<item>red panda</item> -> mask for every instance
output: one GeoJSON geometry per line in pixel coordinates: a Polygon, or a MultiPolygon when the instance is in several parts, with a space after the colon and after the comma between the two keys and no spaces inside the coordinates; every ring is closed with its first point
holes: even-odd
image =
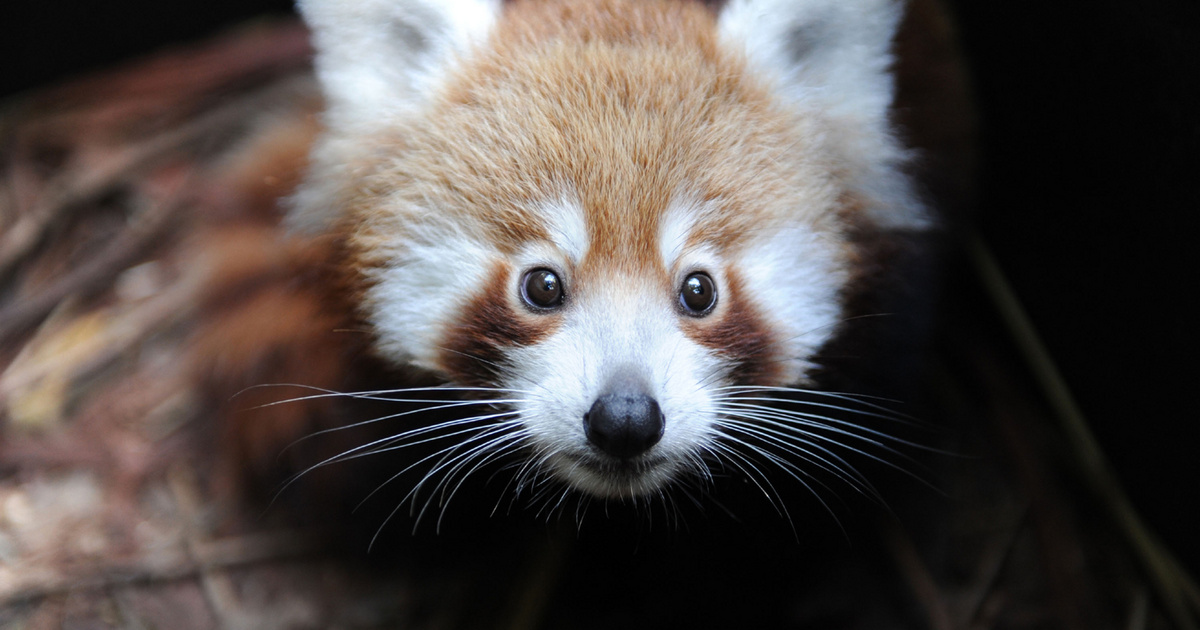
{"type": "MultiPolygon", "coordinates": [[[[326,109],[306,178],[290,201],[289,230],[333,245],[341,278],[334,282],[369,353],[405,377],[383,390],[343,390],[327,374],[306,383],[339,391],[302,396],[303,402],[324,404],[340,395],[416,405],[384,416],[403,427],[380,440],[348,447],[334,462],[442,439],[448,445],[412,463],[395,454],[396,470],[426,469],[409,496],[452,494],[463,478],[495,460],[514,461],[510,493],[541,485],[604,499],[638,499],[709,479],[718,463],[766,485],[751,449],[791,475],[804,466],[843,471],[835,441],[865,439],[820,412],[846,401],[811,392],[808,406],[774,404],[809,386],[821,352],[842,330],[863,257],[859,236],[924,235],[934,222],[910,174],[912,157],[890,120],[894,96],[891,45],[903,11],[897,0],[732,0],[722,5],[676,0],[299,0],[313,36],[326,109]]],[[[318,314],[294,313],[305,324],[335,328],[318,314]]]]}

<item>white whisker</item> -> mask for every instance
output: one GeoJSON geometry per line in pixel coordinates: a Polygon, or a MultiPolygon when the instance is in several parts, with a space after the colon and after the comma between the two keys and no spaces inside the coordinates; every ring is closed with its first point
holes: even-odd
{"type": "Polygon", "coordinates": [[[813,414],[761,405],[745,404],[734,402],[724,402],[715,407],[725,413],[743,413],[759,419],[780,421],[772,424],[810,435],[816,439],[834,440],[825,436],[804,432],[800,427],[814,428],[863,441],[898,455],[898,451],[884,444],[881,440],[887,440],[910,447],[920,449],[920,445],[850,422],[813,414]],[[860,435],[852,430],[861,431],[868,435],[860,435]]]}
{"type": "Polygon", "coordinates": [[[520,449],[525,436],[509,432],[503,433],[460,454],[445,464],[458,461],[446,471],[442,478],[433,488],[414,524],[414,529],[418,527],[426,511],[432,504],[433,498],[440,495],[437,505],[442,509],[435,524],[435,531],[440,531],[447,507],[454,496],[468,477],[481,467],[520,449]],[[450,490],[449,485],[469,464],[471,468],[462,474],[454,488],[450,490]]]}
{"type": "MultiPolygon", "coordinates": [[[[364,498],[359,505],[364,503],[385,486],[409,471],[432,459],[440,458],[433,466],[438,467],[443,461],[457,450],[475,441],[489,437],[494,434],[513,430],[521,425],[518,420],[507,420],[502,422],[480,427],[459,430],[452,433],[427,438],[416,443],[406,443],[378,451],[382,452],[403,448],[420,443],[426,443],[466,434],[474,434],[469,437],[451,444],[413,462],[392,476],[364,498]]],[[[434,471],[426,471],[424,478],[405,496],[401,503],[415,495],[419,491],[421,486],[434,471]]],[[[498,414],[494,417],[512,416],[517,412],[509,412],[505,414],[498,414]]]]}
{"type": "MultiPolygon", "coordinates": [[[[300,443],[319,436],[369,425],[410,415],[478,405],[496,406],[523,402],[519,399],[499,399],[495,400],[469,401],[427,401],[442,403],[437,405],[418,408],[379,417],[363,421],[316,431],[295,440],[282,449],[281,455],[300,443]]],[[[464,418],[418,428],[387,439],[403,439],[425,432],[434,431],[471,418],[464,418]]]]}
{"type": "MultiPolygon", "coordinates": [[[[494,426],[476,429],[478,434],[437,451],[418,460],[396,473],[380,484],[369,494],[359,502],[359,508],[385,487],[411,470],[435,458],[439,458],[433,469],[425,472],[422,478],[397,504],[379,526],[369,546],[373,546],[380,533],[405,504],[412,501],[410,515],[417,516],[415,500],[422,486],[439,470],[446,465],[446,458],[452,455],[457,450],[478,440],[490,438],[497,434],[505,434],[517,426],[517,421],[508,421],[494,426]]],[[[414,525],[414,532],[419,524],[420,518],[418,516],[414,525]]],[[[423,516],[427,502],[420,512],[423,516]]],[[[437,493],[436,486],[431,497],[437,493]]]]}
{"type": "MultiPolygon", "coordinates": [[[[784,516],[791,524],[790,514],[782,503],[782,497],[770,482],[767,476],[745,455],[728,445],[715,441],[711,446],[711,451],[720,461],[730,464],[739,470],[760,490],[780,516],[784,516]]],[[[738,443],[748,447],[751,452],[758,452],[754,448],[735,438],[730,438],[731,442],[738,443]]],[[[722,434],[723,437],[729,437],[722,434]]]]}
{"type": "Polygon", "coordinates": [[[761,439],[770,444],[776,445],[791,454],[841,479],[857,490],[877,497],[878,493],[865,477],[851,465],[831,450],[798,437],[780,432],[760,427],[752,423],[735,420],[730,418],[720,424],[728,429],[761,439]],[[801,443],[826,454],[833,461],[804,448],[801,443]],[[796,441],[790,441],[785,438],[791,438],[796,441]]]}
{"type": "MultiPolygon", "coordinates": [[[[861,405],[881,413],[878,417],[891,420],[916,422],[915,418],[889,408],[879,403],[901,404],[897,400],[865,394],[842,392],[833,392],[821,390],[778,386],[731,385],[712,389],[718,391],[741,393],[753,393],[762,392],[801,395],[834,398],[861,405]]],[[[808,402],[802,400],[780,397],[774,397],[770,399],[782,402],[808,402]]],[[[853,408],[837,407],[847,411],[853,411],[853,408]]]]}
{"type": "MultiPolygon", "coordinates": [[[[477,431],[484,430],[484,428],[470,428],[433,436],[410,442],[403,442],[409,438],[442,430],[451,427],[493,420],[499,418],[515,415],[514,411],[458,419],[419,428],[382,438],[351,448],[329,457],[294,474],[284,483],[276,493],[272,503],[285,491],[303,477],[315,470],[330,465],[439,440],[477,431]]],[[[409,466],[405,472],[413,466],[409,466]]]]}
{"type": "MultiPolygon", "coordinates": [[[[787,431],[779,435],[792,435],[803,439],[810,445],[816,447],[814,440],[832,444],[892,468],[929,485],[925,480],[911,471],[883,457],[822,434],[805,430],[801,428],[805,426],[856,439],[913,464],[917,464],[913,458],[892,447],[870,437],[856,434],[850,431],[817,423],[810,417],[800,420],[791,417],[786,413],[774,412],[768,408],[751,412],[727,409],[726,413],[787,431]]],[[[903,440],[887,437],[899,443],[916,448],[922,447],[903,440]]],[[[748,422],[745,426],[755,426],[748,422]]]]}
{"type": "MultiPolygon", "coordinates": [[[[273,384],[259,384],[245,388],[232,396],[233,399],[251,390],[270,388],[300,388],[321,393],[275,401],[255,406],[249,409],[258,409],[299,402],[328,398],[346,398],[387,402],[428,403],[447,402],[443,399],[410,399],[390,397],[386,394],[405,394],[421,392],[457,393],[464,392],[472,392],[524,394],[531,394],[531,391],[496,387],[462,387],[446,385],[392,389],[371,390],[356,392],[344,392],[308,385],[289,383],[277,383],[273,384]]],[[[482,399],[476,402],[485,403],[488,399],[482,399]]]]}
{"type": "MultiPolygon", "coordinates": [[[[826,491],[833,492],[828,486],[799,466],[768,451],[758,448],[747,442],[723,432],[723,437],[728,440],[741,445],[757,455],[764,458],[773,463],[781,470],[804,487],[827,511],[838,525],[842,529],[841,523],[836,513],[829,505],[821,494],[815,490],[805,478],[823,487],[826,491]]],[[[794,532],[795,528],[794,523],[784,505],[783,511],[794,532]]],[[[781,504],[783,503],[782,497],[775,492],[781,504]]],[[[729,452],[736,453],[736,451],[730,450],[729,452]]],[[[746,457],[742,456],[744,462],[746,457]]]]}

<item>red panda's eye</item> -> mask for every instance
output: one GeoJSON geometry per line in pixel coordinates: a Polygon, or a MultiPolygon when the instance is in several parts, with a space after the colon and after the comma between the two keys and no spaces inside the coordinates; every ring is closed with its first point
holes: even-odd
{"type": "Polygon", "coordinates": [[[716,303],[716,285],[708,274],[701,272],[689,274],[685,279],[680,294],[680,301],[687,314],[695,316],[703,316],[708,314],[716,303]]]}
{"type": "Polygon", "coordinates": [[[561,281],[555,272],[545,268],[532,270],[526,273],[522,282],[522,297],[527,304],[537,309],[551,309],[560,306],[564,299],[564,293],[561,281]]]}

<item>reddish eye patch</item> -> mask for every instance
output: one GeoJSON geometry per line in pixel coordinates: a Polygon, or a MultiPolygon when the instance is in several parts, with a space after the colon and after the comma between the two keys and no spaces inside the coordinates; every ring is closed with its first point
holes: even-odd
{"type": "Polygon", "coordinates": [[[511,348],[535,344],[551,334],[557,322],[557,318],[537,317],[515,306],[510,297],[511,267],[499,262],[461,311],[456,321],[448,327],[440,345],[439,364],[458,384],[474,386],[490,386],[498,384],[506,368],[506,351],[511,348]]]}
{"type": "Polygon", "coordinates": [[[684,332],[696,342],[717,352],[732,364],[729,373],[730,378],[735,384],[744,385],[778,384],[784,372],[777,351],[776,340],[766,321],[743,295],[740,279],[731,272],[726,278],[724,290],[722,294],[723,310],[706,318],[687,318],[684,323],[684,332]]]}

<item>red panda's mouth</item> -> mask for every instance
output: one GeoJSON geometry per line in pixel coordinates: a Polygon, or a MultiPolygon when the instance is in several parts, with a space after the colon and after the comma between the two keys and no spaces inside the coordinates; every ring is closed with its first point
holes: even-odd
{"type": "Polygon", "coordinates": [[[561,453],[555,466],[558,476],[576,489],[592,495],[606,497],[623,497],[647,494],[656,491],[673,478],[675,467],[669,458],[660,456],[646,456],[629,460],[621,460],[591,453],[561,453]]]}
{"type": "Polygon", "coordinates": [[[667,462],[666,458],[661,457],[641,458],[633,460],[619,460],[612,458],[602,458],[594,457],[580,457],[577,461],[580,466],[597,475],[627,478],[643,476],[665,466],[667,462]]]}

